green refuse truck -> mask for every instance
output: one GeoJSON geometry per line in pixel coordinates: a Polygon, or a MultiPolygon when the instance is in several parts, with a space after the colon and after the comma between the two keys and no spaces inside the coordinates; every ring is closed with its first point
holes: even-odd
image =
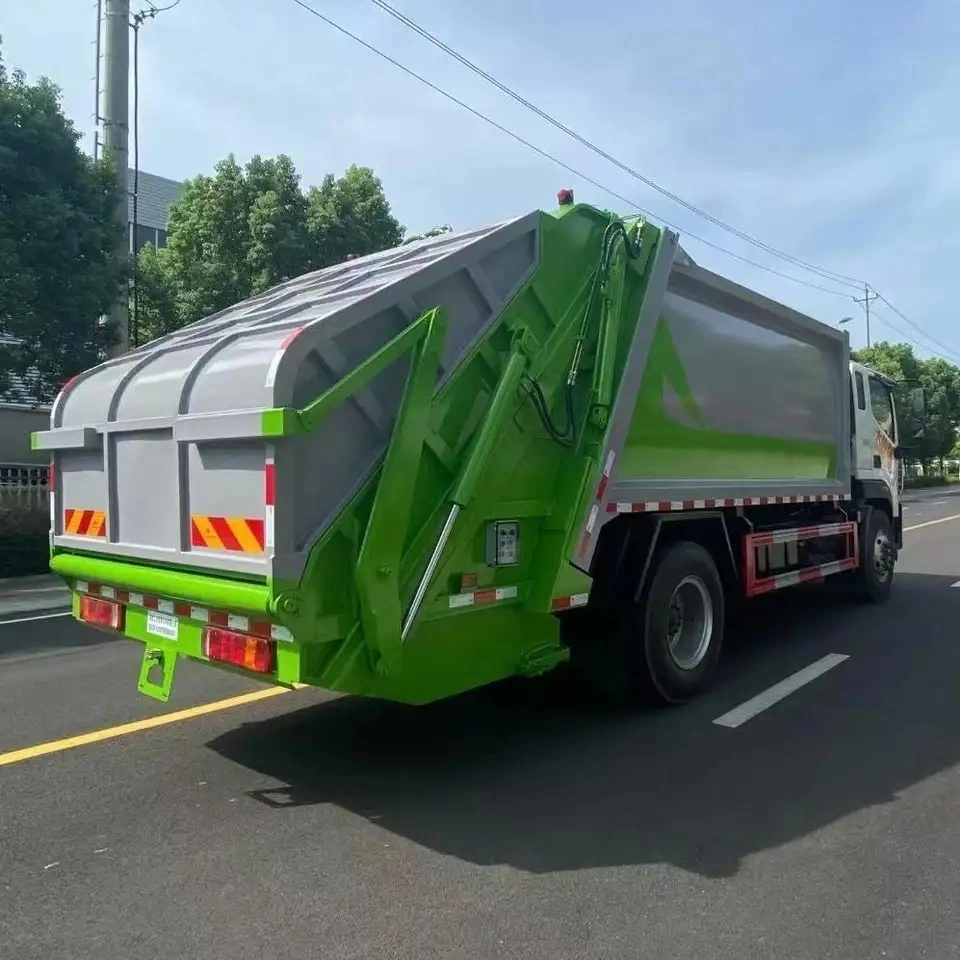
{"type": "Polygon", "coordinates": [[[888,597],[901,540],[900,461],[922,415],[920,399],[898,415],[893,382],[851,360],[847,335],[696,265],[669,230],[582,204],[561,190],[559,207],[472,231],[426,239],[303,275],[83,373],[65,385],[33,447],[50,453],[51,568],[71,586],[76,619],[144,644],[139,690],[165,701],[180,657],[289,687],[301,684],[421,705],[508,677],[539,675],[560,665],[613,696],[651,693],[668,702],[683,702],[710,684],[721,652],[726,614],[737,601],[829,576],[869,601],[888,597]]]}

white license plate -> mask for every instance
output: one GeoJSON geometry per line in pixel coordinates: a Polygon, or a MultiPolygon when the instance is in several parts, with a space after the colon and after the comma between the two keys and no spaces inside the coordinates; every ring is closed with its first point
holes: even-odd
{"type": "Polygon", "coordinates": [[[178,637],[179,622],[178,618],[152,610],[147,610],[147,617],[146,628],[148,633],[170,640],[176,641],[178,637]]]}

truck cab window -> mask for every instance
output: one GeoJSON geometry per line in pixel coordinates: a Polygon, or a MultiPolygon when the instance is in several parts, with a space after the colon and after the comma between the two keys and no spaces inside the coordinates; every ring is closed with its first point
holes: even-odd
{"type": "Polygon", "coordinates": [[[870,377],[869,382],[871,409],[875,418],[888,437],[894,440],[894,417],[891,393],[888,387],[875,377],[870,377]]]}
{"type": "Polygon", "coordinates": [[[866,410],[866,402],[863,376],[860,372],[856,372],[855,376],[857,397],[857,404],[859,410],[866,410]]]}

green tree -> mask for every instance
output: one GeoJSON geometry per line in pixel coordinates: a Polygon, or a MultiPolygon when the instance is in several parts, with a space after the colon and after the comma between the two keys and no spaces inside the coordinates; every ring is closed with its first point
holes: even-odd
{"type": "Polygon", "coordinates": [[[112,219],[117,199],[111,166],[106,162],[95,163],[79,149],[80,134],[62,111],[58,88],[44,77],[31,85],[21,70],[8,71],[0,57],[0,330],[5,342],[0,352],[0,389],[8,385],[11,374],[28,380],[41,400],[50,400],[69,375],[97,363],[112,340],[112,331],[98,322],[121,288],[128,264],[116,251],[124,230],[112,219]]]}
{"type": "Polygon", "coordinates": [[[926,468],[932,460],[942,461],[950,452],[956,442],[957,426],[960,421],[960,369],[940,358],[933,358],[921,362],[920,379],[925,391],[927,412],[925,430],[918,455],[926,468]]]}
{"type": "Polygon", "coordinates": [[[911,344],[882,341],[870,347],[852,352],[853,358],[866,366],[895,380],[915,379],[919,377],[921,361],[916,358],[911,344]]]}
{"type": "Polygon", "coordinates": [[[360,256],[397,246],[403,239],[404,229],[393,216],[380,181],[370,168],[353,165],[339,179],[328,173],[320,186],[311,188],[308,194],[309,211],[308,226],[313,246],[313,270],[341,262],[348,255],[360,256]]]}
{"type": "Polygon", "coordinates": [[[956,443],[957,427],[960,422],[960,368],[940,358],[918,359],[909,344],[882,342],[871,347],[855,352],[854,357],[865,365],[898,381],[919,381],[923,387],[926,401],[926,415],[923,436],[912,452],[914,458],[922,463],[926,472],[932,462],[947,457],[956,443]]]}
{"type": "Polygon", "coordinates": [[[167,244],[161,251],[146,246],[138,257],[137,340],[142,343],[204,317],[291,278],[341,261],[349,254],[363,255],[398,245],[404,230],[392,215],[380,182],[368,168],[350,167],[342,178],[325,177],[321,185],[304,192],[292,161],[284,155],[272,160],[256,156],[242,168],[232,155],[217,165],[214,176],[199,176],[188,182],[170,212],[167,244]]]}

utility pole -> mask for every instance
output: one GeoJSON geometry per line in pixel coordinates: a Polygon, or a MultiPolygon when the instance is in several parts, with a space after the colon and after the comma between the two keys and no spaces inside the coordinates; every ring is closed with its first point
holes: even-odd
{"type": "MultiPolygon", "coordinates": [[[[116,178],[118,201],[114,216],[122,228],[117,254],[123,260],[129,256],[127,232],[129,108],[129,66],[130,0],[105,0],[103,144],[105,152],[116,165],[116,178]]],[[[125,287],[110,310],[110,320],[119,335],[114,355],[119,356],[129,351],[129,324],[128,293],[125,287]]]]}
{"type": "Polygon", "coordinates": [[[870,309],[870,303],[880,297],[875,293],[871,294],[868,284],[864,282],[864,296],[861,298],[854,297],[853,300],[864,307],[866,319],[866,343],[867,349],[871,347],[870,309]]]}

